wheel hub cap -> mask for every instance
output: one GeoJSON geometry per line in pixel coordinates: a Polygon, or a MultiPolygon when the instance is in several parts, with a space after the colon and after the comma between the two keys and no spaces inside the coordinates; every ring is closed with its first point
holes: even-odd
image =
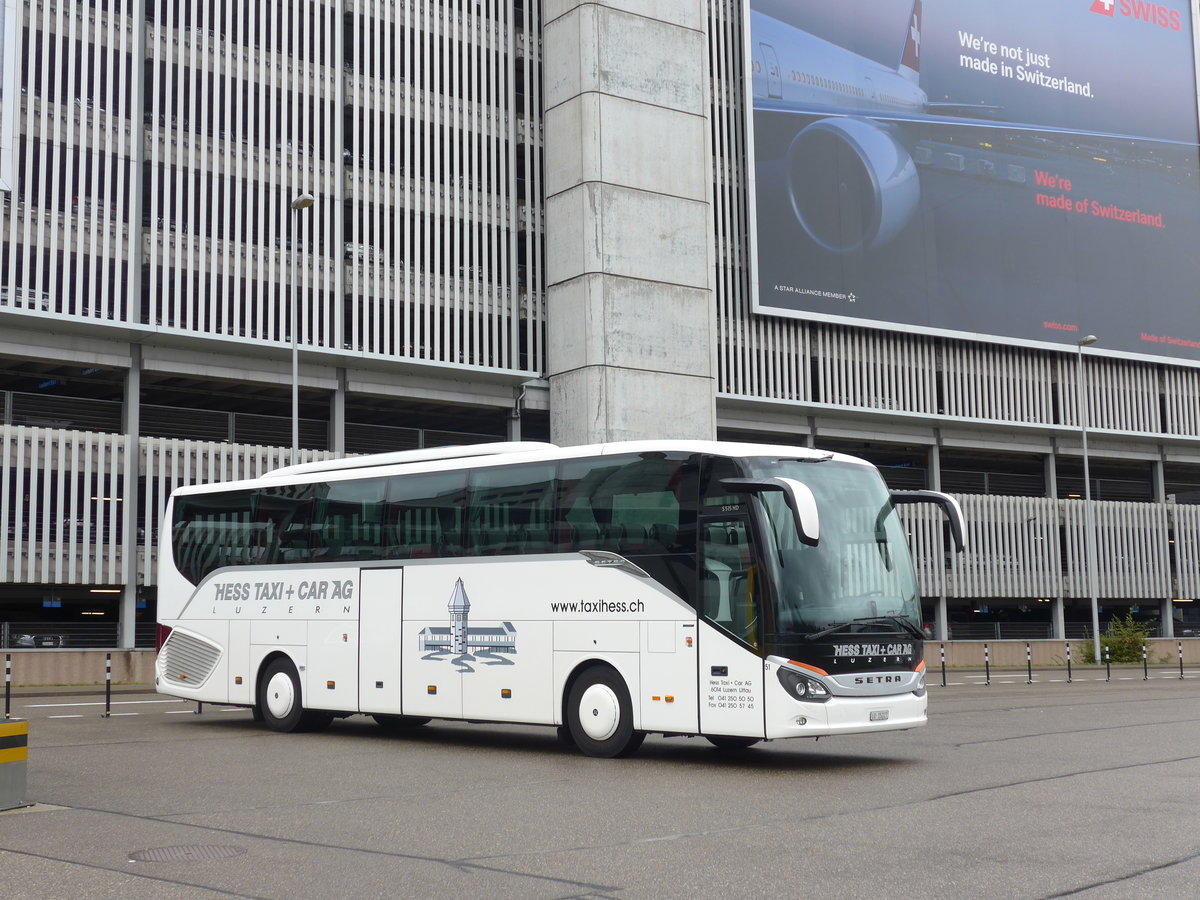
{"type": "Polygon", "coordinates": [[[268,682],[266,694],[267,708],[271,715],[278,719],[286,718],[291,711],[295,702],[293,682],[285,673],[276,673],[268,682]]]}
{"type": "Polygon", "coordinates": [[[580,701],[579,717],[581,726],[588,737],[596,741],[603,741],[613,736],[617,730],[620,720],[620,705],[616,694],[607,685],[592,685],[584,693],[580,701]]]}

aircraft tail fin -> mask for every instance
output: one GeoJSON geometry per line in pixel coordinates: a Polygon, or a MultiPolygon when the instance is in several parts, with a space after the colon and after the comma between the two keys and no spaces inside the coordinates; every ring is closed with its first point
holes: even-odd
{"type": "Polygon", "coordinates": [[[922,15],[922,0],[914,0],[913,8],[904,48],[898,70],[900,74],[913,83],[919,85],[920,55],[922,15]]]}

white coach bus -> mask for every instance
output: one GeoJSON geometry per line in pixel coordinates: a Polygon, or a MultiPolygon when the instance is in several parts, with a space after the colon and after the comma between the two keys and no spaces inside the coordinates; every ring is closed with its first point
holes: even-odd
{"type": "Polygon", "coordinates": [[[558,726],[561,738],[588,755],[614,757],[634,752],[647,732],[704,737],[723,749],[747,747],[760,740],[906,729],[926,723],[925,665],[916,578],[896,503],[934,502],[947,511],[953,542],[962,549],[962,512],[949,496],[930,491],[889,492],[875,467],[851,457],[786,446],[664,440],[564,449],[536,443],[497,444],[386,454],[291,466],[250,481],[180,488],[170,498],[160,554],[158,691],[191,700],[245,706],[278,731],[322,728],[338,717],[362,713],[393,729],[423,724],[433,718],[558,726]]]}

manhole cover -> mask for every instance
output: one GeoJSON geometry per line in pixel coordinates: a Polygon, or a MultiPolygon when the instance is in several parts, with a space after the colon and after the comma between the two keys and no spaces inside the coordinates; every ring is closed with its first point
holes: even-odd
{"type": "Polygon", "coordinates": [[[130,862],[174,862],[224,859],[241,855],[246,852],[244,848],[218,845],[186,845],[180,846],[153,848],[131,852],[128,857],[130,862]]]}

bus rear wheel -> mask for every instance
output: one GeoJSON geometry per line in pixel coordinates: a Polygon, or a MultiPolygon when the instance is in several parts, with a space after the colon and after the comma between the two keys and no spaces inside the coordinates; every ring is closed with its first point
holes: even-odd
{"type": "Polygon", "coordinates": [[[628,756],[637,750],[644,740],[645,733],[633,729],[632,706],[628,691],[620,675],[608,666],[596,666],[583,671],[571,686],[566,707],[567,729],[576,746],[586,755],[604,758],[612,758],[628,756]]]}
{"type": "Polygon", "coordinates": [[[332,713],[305,710],[302,705],[302,695],[299,677],[295,667],[287,657],[278,657],[269,663],[259,682],[257,710],[268,727],[278,732],[312,731],[322,730],[330,724],[333,717],[332,713]]]}

